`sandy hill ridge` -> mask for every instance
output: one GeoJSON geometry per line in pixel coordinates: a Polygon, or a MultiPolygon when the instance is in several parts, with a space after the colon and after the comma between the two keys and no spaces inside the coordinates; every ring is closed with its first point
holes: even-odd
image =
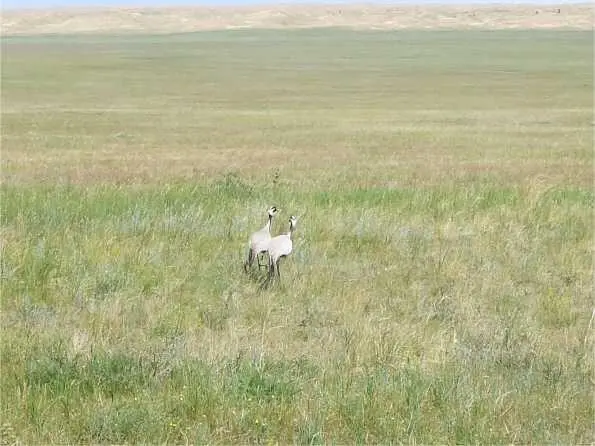
{"type": "Polygon", "coordinates": [[[593,29],[594,9],[592,4],[560,5],[506,5],[414,6],[382,5],[300,5],[225,7],[95,8],[36,10],[14,10],[2,11],[2,35],[89,33],[131,32],[167,33],[222,29],[253,28],[286,28],[341,27],[361,29],[444,28],[474,29],[547,28],[574,29],[593,29]]]}

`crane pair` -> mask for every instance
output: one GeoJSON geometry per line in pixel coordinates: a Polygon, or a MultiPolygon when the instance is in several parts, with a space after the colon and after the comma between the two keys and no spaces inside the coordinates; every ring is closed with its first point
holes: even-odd
{"type": "Polygon", "coordinates": [[[297,223],[297,217],[293,216],[289,217],[289,232],[281,234],[275,237],[271,237],[270,231],[273,218],[278,214],[279,210],[274,205],[267,210],[268,216],[268,220],[264,227],[250,235],[249,243],[248,256],[243,266],[247,273],[256,259],[259,267],[267,265],[261,264],[259,256],[263,253],[268,253],[269,281],[276,277],[280,279],[279,265],[280,259],[291,254],[293,245],[291,237],[297,223]]]}

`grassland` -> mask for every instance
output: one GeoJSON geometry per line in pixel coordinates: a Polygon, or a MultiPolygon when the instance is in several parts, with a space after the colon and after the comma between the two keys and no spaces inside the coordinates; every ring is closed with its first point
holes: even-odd
{"type": "Polygon", "coordinates": [[[573,444],[593,442],[593,345],[592,33],[556,31],[440,31],[357,32],[341,30],[259,31],[251,30],[156,36],[65,36],[9,37],[2,40],[1,418],[3,443],[283,443],[552,443],[573,444]],[[247,235],[264,223],[264,211],[271,203],[283,208],[272,232],[281,232],[290,213],[300,214],[293,255],[282,264],[282,285],[262,291],[257,278],[241,273],[247,235]]]}

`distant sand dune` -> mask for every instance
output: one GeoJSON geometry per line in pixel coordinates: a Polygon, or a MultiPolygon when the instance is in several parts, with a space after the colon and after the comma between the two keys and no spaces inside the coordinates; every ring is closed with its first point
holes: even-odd
{"type": "Polygon", "coordinates": [[[301,5],[226,7],[103,8],[4,11],[2,15],[2,35],[89,33],[127,32],[134,33],[159,33],[188,32],[206,30],[248,28],[289,28],[342,27],[358,29],[446,28],[469,29],[520,29],[527,28],[593,29],[594,9],[593,4],[575,4],[571,5],[486,5],[434,6],[358,5],[301,5]]]}

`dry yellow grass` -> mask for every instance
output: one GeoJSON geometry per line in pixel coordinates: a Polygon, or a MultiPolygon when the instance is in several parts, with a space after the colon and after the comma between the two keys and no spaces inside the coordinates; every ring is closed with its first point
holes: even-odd
{"type": "Polygon", "coordinates": [[[360,29],[426,29],[430,28],[457,29],[523,29],[544,28],[591,29],[593,25],[593,6],[589,4],[567,5],[462,5],[440,6],[336,5],[299,5],[227,7],[113,8],[90,8],[43,10],[24,10],[4,11],[2,18],[2,35],[123,32],[164,33],[222,29],[253,28],[287,28],[342,27],[360,29]]]}

